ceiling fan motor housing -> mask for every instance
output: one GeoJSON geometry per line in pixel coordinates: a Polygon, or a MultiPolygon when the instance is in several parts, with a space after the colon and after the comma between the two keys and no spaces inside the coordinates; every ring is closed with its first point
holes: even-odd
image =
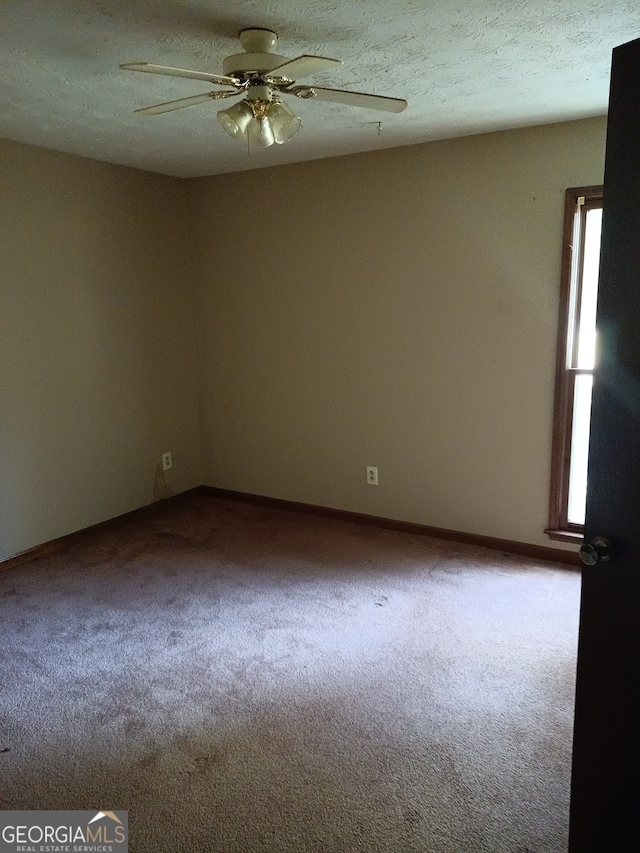
{"type": "Polygon", "coordinates": [[[226,57],[223,62],[223,73],[228,76],[238,77],[242,79],[245,75],[267,73],[279,66],[289,61],[289,57],[282,56],[272,52],[278,40],[277,34],[270,30],[258,28],[249,28],[241,31],[238,35],[245,52],[226,57]]]}
{"type": "Polygon", "coordinates": [[[240,53],[225,58],[223,62],[223,73],[228,76],[243,79],[245,75],[259,73],[257,74],[266,73],[289,61],[289,57],[281,56],[276,54],[254,53],[240,53]]]}

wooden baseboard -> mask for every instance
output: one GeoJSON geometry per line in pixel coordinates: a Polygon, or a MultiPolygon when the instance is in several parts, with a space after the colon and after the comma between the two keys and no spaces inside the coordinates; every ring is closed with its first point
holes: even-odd
{"type": "Polygon", "coordinates": [[[581,566],[576,552],[423,525],[327,507],[202,485],[181,493],[45,543],[0,561],[0,570],[8,569],[55,552],[96,531],[117,527],[129,522],[156,514],[198,494],[205,494],[221,499],[234,501],[368,525],[395,531],[421,535],[483,547],[502,552],[534,559],[562,563],[577,569],[581,566]]]}
{"type": "Polygon", "coordinates": [[[209,492],[205,486],[199,486],[194,488],[131,511],[64,536],[55,539],[6,558],[0,560],[0,570],[5,570],[53,553],[78,541],[88,534],[101,530],[118,527],[125,523],[156,514],[178,503],[195,495],[209,492]]]}
{"type": "Polygon", "coordinates": [[[579,569],[580,564],[577,552],[446,529],[343,510],[247,493],[203,485],[202,490],[217,498],[330,518],[402,532],[433,537],[487,548],[505,553],[546,561],[564,564],[579,569]]]}

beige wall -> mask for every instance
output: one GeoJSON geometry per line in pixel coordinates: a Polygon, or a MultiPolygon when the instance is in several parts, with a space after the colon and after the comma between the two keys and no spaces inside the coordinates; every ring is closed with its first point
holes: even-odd
{"type": "Polygon", "coordinates": [[[195,181],[199,341],[204,475],[206,484],[536,544],[551,544],[543,532],[547,514],[556,327],[564,188],[600,182],[603,178],[605,119],[592,120],[475,137],[195,181]],[[380,486],[365,485],[365,465],[379,466],[380,486]]]}
{"type": "Polygon", "coordinates": [[[597,119],[183,182],[0,140],[0,559],[203,482],[212,485],[543,545],[546,518],[563,193],[565,187],[602,182],[605,119],[597,119]],[[174,468],[158,483],[155,468],[164,450],[173,452],[174,468]],[[368,464],[379,466],[380,486],[366,487],[363,472],[368,464]],[[194,336],[192,286],[196,285],[196,331],[194,336]]]}
{"type": "Polygon", "coordinates": [[[154,501],[155,467],[163,451],[172,450],[174,465],[165,482],[168,490],[179,492],[201,482],[193,342],[189,230],[185,223],[187,186],[183,182],[6,142],[0,143],[0,558],[154,501]]]}

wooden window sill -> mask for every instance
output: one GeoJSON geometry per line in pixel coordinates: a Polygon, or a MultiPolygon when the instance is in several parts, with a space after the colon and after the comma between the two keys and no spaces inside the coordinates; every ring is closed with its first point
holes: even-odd
{"type": "Polygon", "coordinates": [[[556,529],[546,529],[544,532],[548,535],[550,539],[557,541],[571,542],[577,544],[581,544],[584,540],[584,535],[582,532],[556,529]]]}

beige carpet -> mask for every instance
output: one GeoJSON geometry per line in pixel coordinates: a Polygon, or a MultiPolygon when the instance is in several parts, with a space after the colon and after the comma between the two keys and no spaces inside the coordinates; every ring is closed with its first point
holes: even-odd
{"type": "Polygon", "coordinates": [[[567,568],[515,559],[495,552],[362,526],[221,501],[204,495],[164,509],[155,516],[95,534],[63,551],[0,574],[0,751],[0,809],[129,809],[131,851],[210,851],[222,853],[302,853],[309,851],[385,853],[563,853],[566,849],[579,574],[567,568]]]}

